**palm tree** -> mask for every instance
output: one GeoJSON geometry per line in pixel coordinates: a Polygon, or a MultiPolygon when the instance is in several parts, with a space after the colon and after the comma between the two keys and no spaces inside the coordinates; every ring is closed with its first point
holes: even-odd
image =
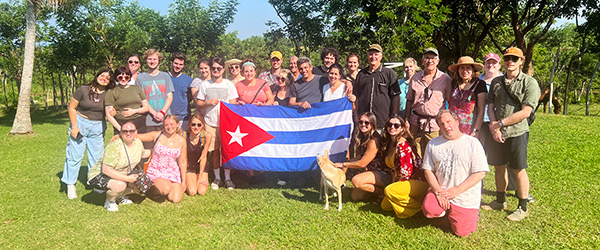
{"type": "Polygon", "coordinates": [[[35,49],[36,31],[36,21],[39,8],[45,6],[57,8],[70,0],[26,0],[27,7],[26,16],[25,48],[23,66],[17,111],[13,122],[13,126],[10,132],[12,134],[20,134],[33,133],[30,112],[30,102],[33,71],[34,61],[35,57],[34,53],[35,49]]]}

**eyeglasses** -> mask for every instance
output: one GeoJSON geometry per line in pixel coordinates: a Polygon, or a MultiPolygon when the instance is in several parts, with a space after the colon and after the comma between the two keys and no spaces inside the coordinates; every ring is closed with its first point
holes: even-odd
{"type": "Polygon", "coordinates": [[[116,79],[121,80],[129,80],[131,77],[128,75],[120,75],[116,77],[118,78],[116,79]]]}
{"type": "Polygon", "coordinates": [[[429,86],[424,89],[424,101],[426,102],[430,100],[432,96],[433,92],[433,90],[431,90],[430,91],[429,86]]]}
{"type": "Polygon", "coordinates": [[[229,66],[229,69],[238,69],[241,67],[238,65],[233,65],[229,66]]]}
{"type": "Polygon", "coordinates": [[[128,63],[131,64],[139,64],[140,62],[139,61],[129,60],[128,63]]]}
{"type": "Polygon", "coordinates": [[[212,67],[210,68],[214,71],[216,71],[221,72],[219,71],[223,70],[223,67],[212,67]]]}
{"type": "Polygon", "coordinates": [[[202,123],[191,123],[190,126],[193,127],[198,126],[196,127],[201,127],[202,125],[202,123]]]}
{"type": "Polygon", "coordinates": [[[435,60],[438,58],[436,57],[424,57],[423,59],[426,61],[431,60],[435,60]]]}
{"type": "Polygon", "coordinates": [[[515,62],[517,62],[521,59],[517,56],[509,55],[508,56],[504,56],[503,59],[506,62],[510,61],[515,62]]]}
{"type": "Polygon", "coordinates": [[[124,134],[134,133],[138,131],[134,129],[135,130],[121,130],[121,133],[124,134]]]}
{"type": "Polygon", "coordinates": [[[386,122],[386,126],[389,128],[393,128],[392,127],[396,129],[400,128],[401,124],[399,123],[392,123],[388,122],[387,124],[386,122]]]}
{"type": "Polygon", "coordinates": [[[359,120],[359,124],[361,125],[365,125],[366,126],[370,125],[370,122],[368,121],[359,120]]]}

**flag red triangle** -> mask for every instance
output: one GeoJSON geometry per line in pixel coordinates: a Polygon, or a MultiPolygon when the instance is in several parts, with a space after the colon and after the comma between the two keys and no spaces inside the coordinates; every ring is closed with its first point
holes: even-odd
{"type": "Polygon", "coordinates": [[[274,138],[275,137],[248,120],[234,112],[225,105],[220,102],[220,127],[219,131],[221,140],[221,148],[222,164],[237,156],[257,146],[274,138]]]}

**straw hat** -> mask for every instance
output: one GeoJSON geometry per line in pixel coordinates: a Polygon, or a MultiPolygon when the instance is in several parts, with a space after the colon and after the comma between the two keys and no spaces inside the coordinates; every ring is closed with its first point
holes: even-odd
{"type": "Polygon", "coordinates": [[[472,65],[474,69],[475,72],[478,72],[482,70],[484,66],[481,64],[474,61],[474,59],[468,56],[462,56],[464,57],[460,57],[457,63],[448,67],[448,70],[452,72],[456,72],[459,66],[464,65],[472,65]]]}

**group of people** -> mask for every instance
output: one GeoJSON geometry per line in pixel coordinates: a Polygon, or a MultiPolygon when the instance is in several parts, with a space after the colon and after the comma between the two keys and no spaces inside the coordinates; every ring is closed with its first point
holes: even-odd
{"type": "MultiPolygon", "coordinates": [[[[507,48],[502,58],[493,52],[485,56],[483,65],[467,55],[448,67],[451,76],[438,69],[439,54],[436,48],[425,49],[421,61],[422,71],[412,57],[404,61],[404,77],[399,79],[395,71],[382,66],[383,47],[373,43],[366,51],[368,66],[359,70],[359,53],[349,53],[345,70],[339,62],[340,53],[335,48],[324,48],[321,54],[322,66],[314,66],[309,58],[291,56],[288,69],[282,68],[283,56],[279,51],[270,52],[271,68],[257,75],[256,66],[252,60],[212,58],[202,60],[197,64],[199,75],[194,79],[182,73],[187,58],[181,53],[173,53],[169,73],[158,70],[163,55],[151,48],[142,55],[148,69],[140,74],[140,57],[135,54],[128,58],[127,66],[119,66],[114,73],[109,69],[100,70],[90,85],[83,85],[75,92],[69,106],[70,130],[62,181],[67,185],[67,198],[77,198],[75,184],[86,146],[88,153],[89,181],[95,184],[103,179],[104,185],[95,185],[108,193],[104,208],[110,211],[118,211],[118,204],[132,203],[126,195],[135,191],[133,183],[140,172],[135,170],[147,153],[144,148],[153,149],[146,172],[155,185],[150,191],[178,203],[186,191],[189,195],[206,194],[209,185],[214,191],[220,188],[235,189],[230,169],[224,169],[221,177],[221,139],[218,132],[220,102],[235,104],[276,105],[308,109],[315,103],[347,97],[353,104],[355,126],[346,161],[334,164],[350,175],[353,185],[352,200],[376,199],[383,210],[394,211],[399,218],[408,218],[421,211],[429,218],[447,216],[456,235],[466,236],[475,231],[479,215],[482,181],[490,165],[495,166],[496,200],[480,207],[486,209],[506,210],[507,166],[514,173],[519,207],[506,218],[513,221],[521,220],[529,215],[527,207],[529,183],[526,171],[527,165],[528,119],[541,94],[536,80],[520,71],[525,57],[519,48],[507,48]],[[104,148],[105,118],[112,124],[116,138],[104,148]],[[214,180],[209,184],[210,168],[214,174],[214,180]],[[505,69],[505,74],[500,73],[501,64],[505,69]]],[[[287,185],[290,175],[280,175],[279,185],[287,185]]]]}

